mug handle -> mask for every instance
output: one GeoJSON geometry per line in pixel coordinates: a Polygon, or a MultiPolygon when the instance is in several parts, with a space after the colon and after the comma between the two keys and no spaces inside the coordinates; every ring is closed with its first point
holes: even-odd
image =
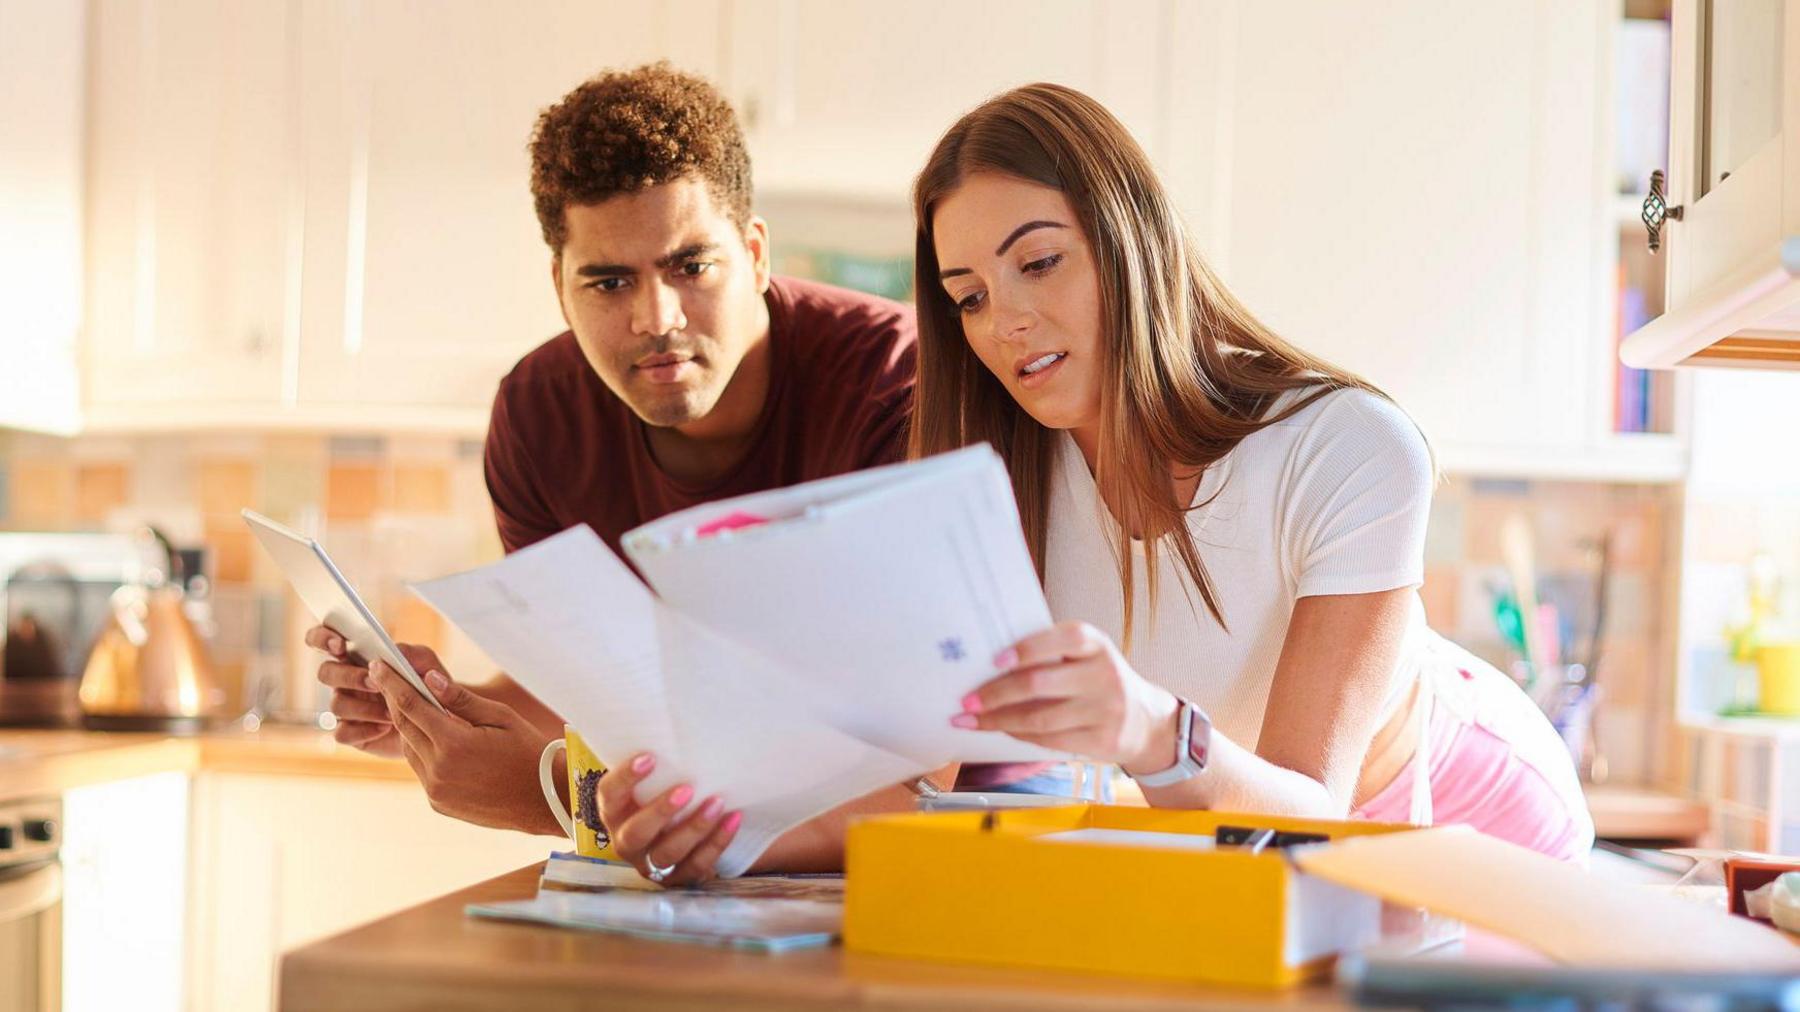
{"type": "Polygon", "coordinates": [[[575,825],[570,813],[561,800],[554,778],[554,758],[557,753],[566,749],[566,741],[560,737],[547,743],[540,756],[538,771],[541,789],[549,806],[568,836],[572,845],[578,846],[575,825]]]}

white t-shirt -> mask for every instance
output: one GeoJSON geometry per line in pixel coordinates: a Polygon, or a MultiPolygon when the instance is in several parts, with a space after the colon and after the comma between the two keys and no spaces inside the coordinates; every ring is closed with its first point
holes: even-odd
{"type": "MultiPolygon", "coordinates": [[[[1284,421],[1267,426],[1247,437],[1202,477],[1194,502],[1212,501],[1187,518],[1229,632],[1213,618],[1167,544],[1159,546],[1158,608],[1151,612],[1141,553],[1135,558],[1134,627],[1128,659],[1140,674],[1201,707],[1217,729],[1248,749],[1255,747],[1295,600],[1304,596],[1368,593],[1420,586],[1423,576],[1423,547],[1435,475],[1427,445],[1413,422],[1393,403],[1358,389],[1332,391],[1284,421]]],[[[1086,621],[1124,645],[1123,610],[1111,532],[1117,531],[1078,449],[1066,433],[1060,440],[1050,491],[1045,590],[1053,617],[1086,621]]],[[[1431,635],[1416,594],[1401,653],[1388,687],[1384,719],[1413,683],[1431,635]]],[[[1303,395],[1292,391],[1276,403],[1275,414],[1303,395]]]]}

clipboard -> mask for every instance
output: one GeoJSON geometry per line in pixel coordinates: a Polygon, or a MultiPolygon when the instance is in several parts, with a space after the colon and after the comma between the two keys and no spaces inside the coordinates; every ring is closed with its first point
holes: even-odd
{"type": "Polygon", "coordinates": [[[444,708],[318,542],[250,509],[242,509],[240,514],[287,579],[294,590],[317,620],[343,637],[352,656],[360,660],[380,660],[402,676],[410,685],[441,712],[444,708]]]}

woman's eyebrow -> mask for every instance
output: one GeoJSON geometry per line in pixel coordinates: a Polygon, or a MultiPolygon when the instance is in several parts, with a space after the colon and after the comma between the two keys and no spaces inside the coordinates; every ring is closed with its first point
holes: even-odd
{"type": "Polygon", "coordinates": [[[1039,229],[1048,228],[1062,229],[1067,227],[1059,222],[1045,220],[1033,220],[1016,227],[999,246],[994,253],[996,257],[1004,255],[1009,248],[1020,238],[1026,234],[1039,229]]]}
{"type": "MultiPolygon", "coordinates": [[[[1016,227],[999,246],[994,253],[996,257],[1003,256],[1018,239],[1035,230],[1046,228],[1065,229],[1066,225],[1051,220],[1033,220],[1016,227]]],[[[953,268],[939,272],[939,280],[943,281],[953,277],[973,273],[969,268],[953,268]]]]}

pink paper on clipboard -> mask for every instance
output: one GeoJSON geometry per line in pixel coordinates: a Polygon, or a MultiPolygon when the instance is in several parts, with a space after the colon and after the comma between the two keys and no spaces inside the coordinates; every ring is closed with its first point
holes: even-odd
{"type": "Polygon", "coordinates": [[[707,537],[723,531],[744,529],[759,526],[770,522],[768,518],[741,511],[735,511],[701,525],[695,529],[695,536],[700,537],[707,537]]]}

